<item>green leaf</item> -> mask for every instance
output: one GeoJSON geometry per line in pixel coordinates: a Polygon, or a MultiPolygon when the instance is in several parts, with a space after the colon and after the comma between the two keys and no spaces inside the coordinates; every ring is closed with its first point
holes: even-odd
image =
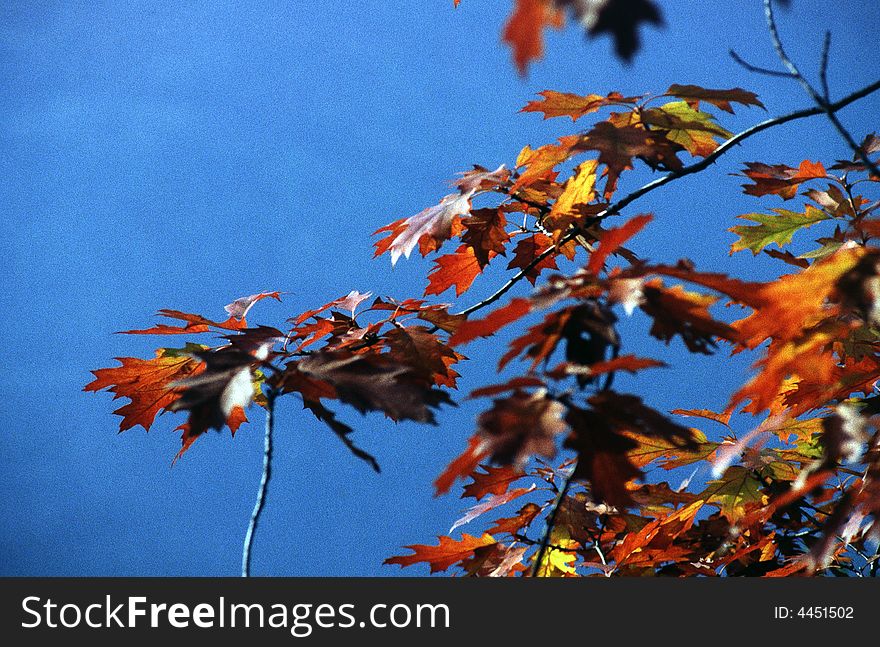
{"type": "Polygon", "coordinates": [[[665,135],[667,139],[680,145],[693,155],[704,157],[712,153],[718,145],[714,138],[719,137],[726,139],[732,136],[730,132],[716,123],[712,115],[693,108],[685,101],[667,103],[661,107],[644,110],[641,114],[641,120],[644,124],[668,131],[665,135]]]}
{"type": "Polygon", "coordinates": [[[790,243],[794,234],[801,229],[809,227],[819,222],[830,219],[828,215],[817,209],[808,205],[804,214],[780,208],[771,209],[777,215],[756,213],[746,214],[739,217],[759,224],[755,225],[741,225],[733,227],[729,230],[741,237],[731,245],[731,253],[747,249],[751,251],[756,255],[764,248],[775,243],[781,248],[790,243]]]}
{"type": "Polygon", "coordinates": [[[747,506],[751,504],[763,505],[766,501],[766,497],[760,490],[761,484],[746,467],[736,465],[728,468],[721,479],[707,482],[707,488],[697,497],[706,503],[718,506],[722,515],[733,523],[745,515],[747,506]]]}

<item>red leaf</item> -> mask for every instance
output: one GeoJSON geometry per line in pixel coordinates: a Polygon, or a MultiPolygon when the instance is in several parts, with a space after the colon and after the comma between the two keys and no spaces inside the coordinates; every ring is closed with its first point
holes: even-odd
{"type": "Polygon", "coordinates": [[[604,233],[599,243],[599,247],[591,254],[587,268],[588,272],[598,276],[607,258],[613,253],[619,249],[621,245],[644,228],[646,224],[652,220],[652,216],[648,214],[642,214],[634,217],[619,227],[610,229],[604,233]]]}
{"type": "MultiPolygon", "coordinates": [[[[541,254],[554,245],[552,239],[543,233],[537,233],[520,240],[514,249],[514,258],[509,262],[507,269],[518,269],[523,270],[527,267],[541,254]]],[[[551,254],[526,273],[526,277],[533,286],[543,269],[557,269],[555,254],[551,254]]]]}
{"type": "Polygon", "coordinates": [[[514,298],[506,305],[493,311],[485,319],[470,320],[463,322],[449,341],[451,346],[457,346],[465,344],[479,337],[489,337],[503,327],[527,315],[531,310],[532,305],[530,299],[514,298]]]}

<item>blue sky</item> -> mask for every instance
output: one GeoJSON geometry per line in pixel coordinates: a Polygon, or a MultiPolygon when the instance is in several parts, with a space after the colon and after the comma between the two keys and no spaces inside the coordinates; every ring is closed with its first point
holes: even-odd
{"type": "MultiPolygon", "coordinates": [[[[0,575],[235,575],[261,465],[261,425],[244,426],[236,438],[210,433],[171,469],[180,440],[168,415],[147,435],[140,428],[119,434],[110,396],[82,393],[91,368],[111,365],[114,356],[148,356],[156,344],[112,332],[151,324],[153,311],[166,307],[220,317],[224,303],[263,290],[289,290],[283,304],[260,302],[249,320],[273,325],[354,289],[398,297],[420,295],[429,262],[372,260],[372,230],[431,205],[447,192],[446,180],[473,164],[511,164],[523,144],[540,145],[572,130],[571,123],[517,112],[537,91],[660,93],[672,82],[756,90],[773,116],[809,104],[797,85],[746,73],[726,56],[731,46],[757,64],[775,64],[758,1],[662,3],[668,27],[643,31],[644,48],[628,67],[613,58],[608,39],[587,42],[576,27],[549,34],[546,57],[520,79],[499,36],[511,2],[431,0],[417,5],[387,1],[302,3],[5,2],[0,10],[0,254],[4,279],[3,344],[0,348],[0,489],[0,575]]],[[[472,432],[478,403],[444,410],[437,428],[345,413],[359,443],[377,456],[384,470],[379,477],[351,455],[293,399],[280,402],[275,473],[252,565],[257,575],[398,575],[399,569],[380,565],[403,544],[431,542],[467,507],[456,493],[434,499],[431,483],[472,432]]],[[[641,255],[665,262],[690,257],[701,267],[756,278],[780,270],[772,260],[727,254],[736,215],[781,205],[744,196],[733,173],[750,160],[795,164],[804,158],[827,161],[848,156],[839,138],[821,118],[771,130],[743,144],[707,173],[675,183],[633,206],[627,215],[650,210],[657,219],[632,245],[641,255]]],[[[874,0],[798,0],[779,19],[792,56],[814,74],[824,28],[833,29],[830,84],[835,97],[875,80],[878,17],[874,0]]],[[[662,358],[674,367],[617,382],[660,408],[721,407],[747,372],[747,356],[732,363],[693,356],[647,339],[645,319],[622,321],[626,351],[662,358]]],[[[469,347],[463,391],[487,383],[498,351],[487,342],[469,347]]],[[[840,113],[858,139],[871,130],[880,98],[874,96],[840,113]]],[[[479,280],[460,302],[463,307],[490,293],[503,278],[499,271],[479,280]]],[[[763,111],[745,108],[723,125],[736,131],[766,117],[763,111]]],[[[648,177],[635,175],[626,191],[648,177]]]]}

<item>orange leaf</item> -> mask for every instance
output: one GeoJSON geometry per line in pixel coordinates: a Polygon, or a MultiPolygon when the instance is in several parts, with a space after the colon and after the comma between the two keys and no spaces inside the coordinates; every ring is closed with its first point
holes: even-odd
{"type": "Polygon", "coordinates": [[[391,557],[385,560],[383,564],[397,564],[403,567],[423,562],[429,564],[431,573],[447,570],[452,565],[473,556],[475,549],[497,543],[491,535],[485,533],[480,537],[471,536],[465,533],[460,540],[456,541],[446,536],[438,537],[439,542],[437,546],[421,545],[412,545],[404,547],[412,551],[412,555],[391,557]]]}
{"type": "MultiPolygon", "coordinates": [[[[456,297],[462,295],[471,285],[475,279],[482,271],[479,260],[475,256],[474,249],[466,245],[461,245],[455,253],[441,256],[435,260],[435,266],[429,274],[429,284],[425,290],[424,295],[438,295],[451,287],[455,286],[456,297]]],[[[489,258],[495,256],[494,252],[489,252],[489,258]]]]}
{"type": "Polygon", "coordinates": [[[202,362],[186,354],[182,354],[171,349],[158,349],[155,358],[148,360],[128,357],[115,359],[122,365],[118,367],[94,370],[95,379],[83,388],[87,391],[96,391],[107,389],[114,394],[114,399],[122,397],[129,398],[130,402],[113,412],[123,417],[120,426],[120,432],[139,425],[148,431],[158,413],[166,408],[181,397],[181,389],[173,387],[171,385],[202,370],[204,366],[202,362]]]}
{"type": "Polygon", "coordinates": [[[652,216],[648,214],[643,214],[634,217],[619,227],[610,229],[604,233],[599,243],[598,249],[591,254],[587,268],[588,272],[597,275],[601,270],[607,258],[618,249],[626,241],[644,228],[647,223],[651,221],[652,216]]]}
{"type": "Polygon", "coordinates": [[[545,119],[564,116],[570,117],[574,121],[603,107],[611,105],[630,104],[634,103],[639,99],[635,97],[625,97],[617,92],[613,92],[604,97],[600,95],[590,94],[584,96],[568,93],[557,92],[552,90],[546,90],[538,93],[543,99],[529,102],[520,112],[542,112],[545,119]]]}
{"type": "Polygon", "coordinates": [[[554,8],[551,0],[516,0],[514,10],[502,33],[502,40],[512,46],[515,64],[520,74],[525,75],[529,62],[535,59],[540,59],[543,55],[543,30],[547,27],[561,28],[563,21],[563,14],[554,8]]]}

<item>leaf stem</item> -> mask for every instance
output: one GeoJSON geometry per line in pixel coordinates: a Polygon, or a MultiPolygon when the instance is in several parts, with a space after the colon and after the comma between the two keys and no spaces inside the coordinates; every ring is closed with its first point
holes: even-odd
{"type": "Polygon", "coordinates": [[[256,529],[265,504],[267,487],[271,477],[271,471],[273,451],[274,413],[275,400],[278,394],[275,388],[267,389],[266,397],[267,401],[266,408],[264,446],[262,474],[254,507],[250,519],[244,541],[242,552],[241,577],[251,577],[251,553],[256,529]]]}

